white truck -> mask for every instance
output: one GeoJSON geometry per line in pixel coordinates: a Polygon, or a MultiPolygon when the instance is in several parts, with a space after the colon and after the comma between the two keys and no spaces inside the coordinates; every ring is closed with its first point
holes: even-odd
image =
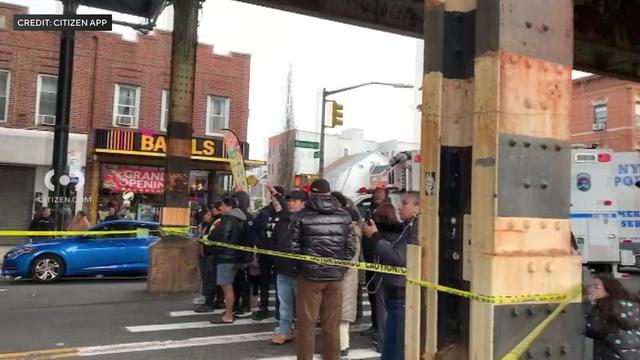
{"type": "Polygon", "coordinates": [[[618,153],[605,149],[573,149],[572,154],[571,179],[571,227],[579,250],[583,257],[583,263],[594,270],[611,272],[617,275],[624,273],[621,268],[628,267],[640,268],[640,188],[636,185],[640,180],[640,152],[624,152],[618,153]]]}

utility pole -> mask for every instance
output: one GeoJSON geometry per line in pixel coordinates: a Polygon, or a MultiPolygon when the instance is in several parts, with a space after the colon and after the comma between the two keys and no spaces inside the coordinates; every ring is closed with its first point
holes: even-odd
{"type": "Polygon", "coordinates": [[[326,103],[326,99],[327,93],[326,88],[322,89],[321,113],[321,127],[320,138],[319,161],[319,174],[320,178],[323,178],[324,172],[324,151],[325,133],[325,129],[326,103]]]}
{"type": "MultiPolygon", "coordinates": [[[[55,225],[57,230],[63,230],[63,203],[58,200],[68,194],[68,183],[63,185],[60,180],[63,175],[67,172],[67,159],[69,132],[69,124],[72,84],[73,70],[75,30],[62,30],[60,36],[59,59],[56,105],[56,116],[54,132],[52,163],[54,174],[52,181],[54,188],[54,212],[55,225]]],[[[79,0],[63,0],[63,15],[74,15],[79,5],[79,0]]]]}
{"type": "MultiPolygon", "coordinates": [[[[165,165],[164,204],[161,214],[161,227],[188,227],[190,223],[190,212],[188,198],[188,190],[191,156],[192,123],[196,61],[198,14],[201,0],[177,0],[173,2],[174,8],[174,27],[172,39],[169,121],[167,129],[167,153],[165,165]]],[[[190,241],[181,234],[163,234],[161,241],[150,247],[150,259],[148,281],[148,290],[154,292],[171,292],[196,290],[199,286],[197,272],[197,261],[192,252],[190,241]]]]}

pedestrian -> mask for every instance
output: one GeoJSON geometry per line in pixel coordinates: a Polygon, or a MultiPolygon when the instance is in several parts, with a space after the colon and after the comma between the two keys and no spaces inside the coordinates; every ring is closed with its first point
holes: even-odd
{"type": "Polygon", "coordinates": [[[638,298],[625,289],[619,281],[609,274],[598,274],[593,277],[592,283],[588,291],[588,297],[592,306],[585,312],[586,327],[585,336],[594,339],[593,360],[608,360],[612,359],[633,360],[640,359],[640,303],[638,298]]]}
{"type": "Polygon", "coordinates": [[[198,238],[200,247],[200,257],[201,289],[204,300],[202,304],[193,311],[199,313],[213,312],[216,307],[217,293],[216,268],[217,266],[215,256],[217,248],[207,239],[206,235],[212,232],[213,228],[220,226],[222,215],[218,209],[216,215],[211,211],[205,211],[202,217],[202,222],[197,227],[198,238]]]}
{"type": "Polygon", "coordinates": [[[74,218],[73,210],[72,210],[70,205],[68,204],[64,204],[62,210],[62,228],[64,229],[68,229],[72,222],[74,218]]]}
{"type": "MultiPolygon", "coordinates": [[[[272,338],[272,344],[281,345],[293,339],[292,324],[294,319],[295,289],[295,274],[294,270],[295,264],[293,260],[279,257],[275,257],[274,260],[277,276],[277,295],[279,302],[279,306],[278,310],[279,320],[278,325],[272,338]]],[[[274,188],[270,190],[278,203],[286,206],[277,206],[276,213],[272,214],[272,221],[274,221],[272,238],[274,242],[274,247],[276,251],[290,253],[292,245],[289,235],[289,228],[291,221],[291,216],[302,209],[307,198],[306,194],[300,191],[292,191],[286,198],[286,204],[282,202],[282,195],[274,188]]]]}
{"type": "Polygon", "coordinates": [[[28,231],[53,231],[55,228],[55,224],[53,219],[51,216],[51,212],[50,208],[46,207],[41,207],[37,212],[35,216],[31,222],[28,231]]]}
{"type": "Polygon", "coordinates": [[[376,210],[376,208],[382,204],[387,202],[391,202],[390,198],[389,197],[389,191],[387,188],[379,186],[374,190],[371,199],[371,203],[369,209],[370,209],[372,213],[376,210]]]}
{"type": "Polygon", "coordinates": [[[134,216],[132,212],[130,211],[131,203],[129,200],[123,200],[122,203],[120,210],[117,215],[118,215],[119,219],[126,220],[133,220],[134,216]]]}
{"type": "Polygon", "coordinates": [[[73,218],[68,228],[69,231],[84,231],[88,230],[91,226],[91,225],[84,211],[78,211],[76,215],[73,218]]]}
{"type": "MultiPolygon", "coordinates": [[[[372,314],[372,327],[361,335],[373,338],[378,352],[383,353],[384,335],[384,329],[387,315],[385,305],[384,289],[382,285],[383,275],[372,271],[366,271],[367,290],[372,314]]],[[[398,218],[396,209],[390,201],[382,204],[372,213],[372,218],[382,238],[392,241],[398,238],[405,225],[398,218]]],[[[370,263],[376,263],[380,261],[375,255],[374,242],[369,240],[371,239],[364,235],[363,246],[363,250],[365,262],[370,263]]]]}
{"type": "MultiPolygon", "coordinates": [[[[339,330],[342,308],[342,282],[346,268],[340,266],[328,265],[306,262],[298,262],[296,266],[297,273],[296,282],[296,313],[297,317],[296,330],[296,350],[298,360],[312,360],[315,347],[315,327],[319,318],[322,328],[322,359],[327,360],[335,360],[340,358],[340,334],[339,330]]],[[[323,179],[317,179],[310,185],[310,196],[303,209],[292,217],[290,231],[293,253],[329,259],[352,260],[355,254],[355,246],[351,215],[340,207],[336,199],[332,196],[329,183],[323,179]]]]}
{"type": "Polygon", "coordinates": [[[108,214],[105,218],[104,221],[109,221],[120,220],[120,218],[117,213],[117,210],[115,206],[110,206],[108,209],[108,214]]]}
{"type": "MultiPolygon", "coordinates": [[[[280,218],[276,214],[286,209],[286,201],[283,196],[285,192],[284,188],[280,186],[273,186],[267,183],[266,187],[271,196],[271,203],[259,211],[256,217],[256,225],[259,230],[259,235],[257,245],[258,249],[269,250],[275,250],[275,240],[273,236],[275,226],[280,218]]],[[[270,316],[269,309],[269,293],[271,285],[276,281],[276,272],[274,260],[272,256],[262,254],[258,254],[260,295],[260,310],[252,316],[253,321],[262,321],[270,316]]],[[[277,293],[277,283],[276,286],[276,302],[275,306],[276,314],[279,314],[278,310],[279,304],[277,293]]]]}
{"type": "MultiPolygon", "coordinates": [[[[218,324],[231,324],[234,320],[234,309],[235,297],[233,284],[241,257],[241,255],[238,251],[224,247],[216,246],[214,252],[216,263],[216,280],[217,285],[222,286],[225,299],[225,307],[226,311],[222,314],[214,316],[211,322],[218,324]]],[[[238,203],[236,197],[226,197],[223,201],[220,209],[223,216],[219,226],[213,227],[211,233],[205,237],[205,240],[213,241],[235,245],[240,245],[243,228],[246,217],[244,213],[238,208],[238,203]]]]}
{"type": "MultiPolygon", "coordinates": [[[[398,237],[394,239],[385,239],[373,220],[365,222],[363,229],[365,236],[373,243],[374,255],[380,263],[385,265],[406,267],[407,260],[407,245],[417,243],[417,230],[418,226],[417,217],[420,211],[419,196],[417,192],[407,192],[403,198],[399,211],[400,218],[404,224],[404,228],[398,237]]],[[[385,297],[387,317],[385,325],[381,360],[404,359],[404,341],[405,291],[406,282],[404,276],[394,275],[383,275],[382,285],[385,297]]]]}
{"type": "MultiPolygon", "coordinates": [[[[356,321],[358,293],[359,289],[358,273],[358,269],[349,268],[346,271],[342,284],[342,313],[340,327],[340,353],[341,357],[345,357],[349,355],[350,342],[350,338],[349,334],[350,324],[356,321]]],[[[352,229],[355,236],[354,240],[355,246],[355,254],[351,261],[358,261],[360,254],[362,234],[359,213],[353,208],[348,206],[348,200],[341,192],[332,192],[331,194],[337,199],[342,209],[346,210],[350,214],[352,223],[352,229]]]]}
{"type": "MultiPolygon", "coordinates": [[[[236,317],[245,317],[251,315],[251,301],[252,297],[251,282],[252,275],[251,272],[251,265],[254,261],[256,255],[252,252],[240,252],[239,259],[239,266],[234,283],[234,287],[236,296],[236,317]]],[[[239,245],[252,248],[256,245],[258,236],[258,231],[255,224],[255,218],[253,214],[249,212],[250,202],[250,197],[247,192],[239,191],[232,195],[237,199],[238,209],[242,211],[246,218],[246,220],[243,224],[239,245]]]]}

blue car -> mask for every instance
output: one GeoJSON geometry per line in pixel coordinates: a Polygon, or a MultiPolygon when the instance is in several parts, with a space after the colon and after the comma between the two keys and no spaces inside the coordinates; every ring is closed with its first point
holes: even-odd
{"type": "Polygon", "coordinates": [[[63,277],[78,276],[146,274],[148,267],[148,258],[149,246],[160,239],[159,234],[159,223],[125,220],[118,220],[104,222],[92,227],[90,231],[141,230],[138,234],[84,235],[43,240],[36,242],[15,247],[5,254],[2,266],[2,275],[17,278],[31,278],[40,282],[53,282],[63,277]]]}

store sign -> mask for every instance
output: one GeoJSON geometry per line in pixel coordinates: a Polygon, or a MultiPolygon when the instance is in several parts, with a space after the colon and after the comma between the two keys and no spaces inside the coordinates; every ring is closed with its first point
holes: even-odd
{"type": "Polygon", "coordinates": [[[162,169],[144,168],[139,168],[115,165],[104,165],[102,173],[102,184],[103,188],[108,189],[114,192],[119,192],[130,191],[134,193],[163,193],[164,187],[164,172],[162,169]]]}
{"type": "MultiPolygon", "coordinates": [[[[116,129],[96,129],[96,152],[103,152],[118,153],[136,155],[143,155],[147,154],[153,156],[164,155],[167,151],[168,141],[165,135],[116,129]]],[[[224,150],[223,138],[192,138],[191,143],[191,152],[192,156],[211,158],[214,160],[217,158],[227,158],[228,154],[224,150]]],[[[245,158],[248,156],[248,145],[241,142],[240,147],[245,158]]]]}

